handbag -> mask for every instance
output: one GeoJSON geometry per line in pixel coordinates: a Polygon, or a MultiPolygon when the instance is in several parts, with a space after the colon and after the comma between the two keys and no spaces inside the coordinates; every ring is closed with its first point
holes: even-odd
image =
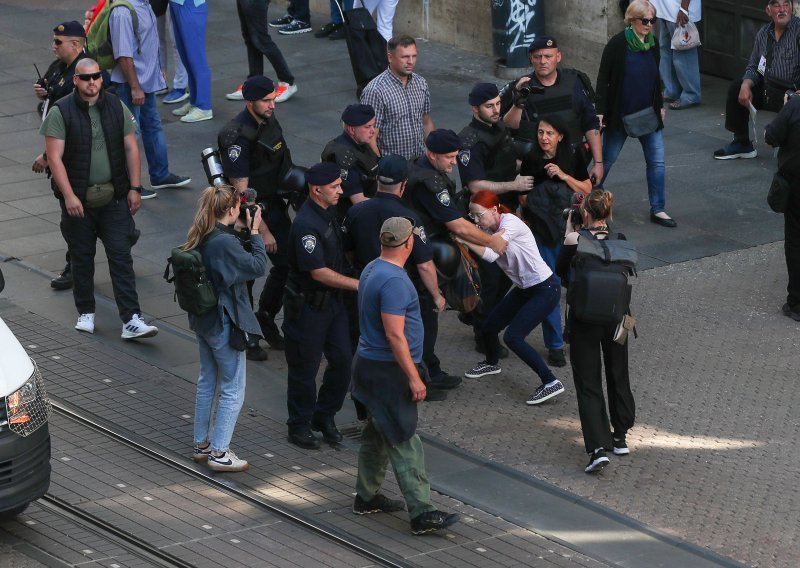
{"type": "Polygon", "coordinates": [[[639,111],[623,116],[622,118],[624,129],[628,136],[638,138],[653,133],[658,129],[659,123],[655,110],[651,107],[647,107],[639,111]]]}
{"type": "Polygon", "coordinates": [[[771,209],[777,213],[785,213],[788,205],[789,196],[791,189],[790,183],[780,172],[776,172],[773,177],[767,197],[767,201],[771,209]]]}
{"type": "MultiPolygon", "coordinates": [[[[231,326],[229,336],[229,346],[233,349],[240,352],[246,350],[249,337],[247,332],[238,327],[235,322],[231,319],[231,326]]],[[[236,297],[233,287],[230,288],[233,296],[234,312],[237,322],[239,318],[236,297]]]]}
{"type": "Polygon", "coordinates": [[[678,25],[676,27],[671,40],[671,48],[674,50],[688,50],[701,46],[699,31],[693,22],[688,22],[683,26],[678,25]]]}

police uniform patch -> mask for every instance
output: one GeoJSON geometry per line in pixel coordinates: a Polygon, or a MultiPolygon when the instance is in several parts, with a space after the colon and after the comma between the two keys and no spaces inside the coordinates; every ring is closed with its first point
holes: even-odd
{"type": "Polygon", "coordinates": [[[231,145],[228,149],[228,158],[233,162],[235,162],[241,154],[242,150],[241,146],[237,145],[231,145]]]}
{"type": "Polygon", "coordinates": [[[462,150],[459,154],[458,156],[461,164],[466,167],[469,163],[470,159],[470,150],[462,150]]]}
{"type": "Polygon", "coordinates": [[[308,253],[312,253],[314,251],[316,244],[316,237],[312,235],[303,236],[301,240],[304,248],[308,253]]]}
{"type": "Polygon", "coordinates": [[[426,234],[423,227],[419,227],[419,237],[422,242],[427,244],[427,239],[426,234]]]}
{"type": "Polygon", "coordinates": [[[451,202],[450,193],[446,190],[444,190],[436,194],[437,200],[442,204],[446,206],[449,206],[451,202]]]}
{"type": "Polygon", "coordinates": [[[340,176],[342,180],[343,181],[347,181],[348,177],[349,170],[347,169],[342,168],[340,171],[340,176]]]}

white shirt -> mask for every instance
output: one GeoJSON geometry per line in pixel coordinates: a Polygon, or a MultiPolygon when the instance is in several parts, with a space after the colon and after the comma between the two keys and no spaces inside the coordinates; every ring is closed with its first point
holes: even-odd
{"type": "MultiPolygon", "coordinates": [[[[650,2],[656,9],[656,17],[662,19],[675,23],[677,21],[677,17],[681,4],[681,0],[650,0],[650,2]]],[[[690,22],[696,23],[701,20],[701,0],[691,0],[688,9],[690,22]]]]}
{"type": "Polygon", "coordinates": [[[490,248],[486,247],[482,258],[489,262],[496,262],[512,282],[516,286],[523,289],[531,287],[544,281],[552,275],[552,271],[543,260],[540,254],[532,232],[524,222],[513,214],[501,214],[498,231],[505,231],[502,236],[509,244],[505,254],[501,256],[496,253],[490,248]]]}

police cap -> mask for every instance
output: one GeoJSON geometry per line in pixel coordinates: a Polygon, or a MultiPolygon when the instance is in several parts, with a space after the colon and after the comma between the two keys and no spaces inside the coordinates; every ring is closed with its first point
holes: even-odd
{"type": "Polygon", "coordinates": [[[390,154],[381,158],[378,163],[378,175],[381,182],[387,185],[394,185],[406,180],[408,177],[408,164],[405,158],[399,155],[394,154],[390,154]]]}
{"type": "Polygon", "coordinates": [[[275,91],[275,86],[272,80],[262,75],[257,75],[249,78],[245,81],[242,87],[242,95],[246,101],[256,101],[264,98],[264,97],[275,91]]]}
{"type": "Polygon", "coordinates": [[[74,20],[72,21],[64,22],[53,28],[53,32],[55,35],[69,37],[78,37],[85,38],[86,36],[84,28],[79,22],[74,20]]]}
{"type": "Polygon", "coordinates": [[[372,120],[375,116],[375,112],[372,106],[367,104],[351,104],[344,110],[341,116],[341,120],[347,125],[352,126],[361,126],[372,120]]]}
{"type": "Polygon", "coordinates": [[[414,224],[410,219],[403,217],[392,217],[385,220],[381,226],[379,238],[382,245],[388,247],[397,247],[405,243],[410,237],[414,228],[414,224]]]}
{"type": "Polygon", "coordinates": [[[322,186],[330,184],[336,180],[341,176],[341,169],[335,163],[329,162],[321,162],[313,165],[305,172],[305,180],[308,185],[322,186]]]}
{"type": "Polygon", "coordinates": [[[425,144],[429,151],[438,154],[445,154],[458,151],[463,149],[462,142],[456,133],[451,130],[445,129],[438,129],[431,132],[426,139],[425,144]]]}
{"type": "Polygon", "coordinates": [[[556,39],[551,36],[537,36],[533,41],[529,47],[529,53],[541,49],[557,49],[558,45],[556,39]]]}
{"type": "Polygon", "coordinates": [[[494,83],[476,83],[470,92],[468,100],[470,105],[474,106],[478,106],[490,100],[497,98],[499,95],[499,91],[497,87],[494,83]]]}

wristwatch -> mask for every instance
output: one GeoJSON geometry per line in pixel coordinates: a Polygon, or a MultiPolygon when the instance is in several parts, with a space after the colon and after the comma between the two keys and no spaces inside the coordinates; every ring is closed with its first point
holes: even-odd
{"type": "Polygon", "coordinates": [[[131,188],[130,189],[139,193],[140,194],[141,194],[144,188],[140,185],[141,186],[131,186],[131,188]]]}

